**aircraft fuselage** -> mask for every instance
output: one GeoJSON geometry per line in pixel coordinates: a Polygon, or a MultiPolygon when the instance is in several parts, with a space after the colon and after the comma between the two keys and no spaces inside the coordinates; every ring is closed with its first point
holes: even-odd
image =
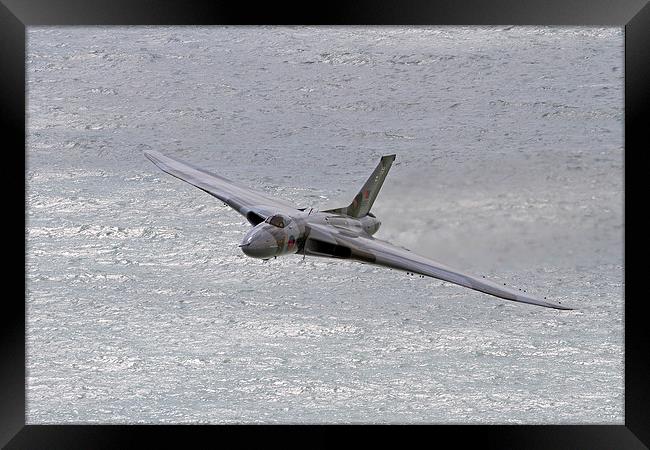
{"type": "Polygon", "coordinates": [[[343,215],[320,212],[303,212],[295,215],[279,214],[270,215],[265,221],[258,224],[248,231],[239,245],[245,255],[251,257],[265,259],[303,251],[305,243],[310,231],[310,224],[330,225],[356,236],[371,236],[377,232],[381,223],[373,214],[360,218],[355,218],[343,215]]]}

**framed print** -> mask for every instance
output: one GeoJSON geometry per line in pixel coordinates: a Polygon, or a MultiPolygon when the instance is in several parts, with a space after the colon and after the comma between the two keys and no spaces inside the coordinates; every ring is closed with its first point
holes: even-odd
{"type": "Polygon", "coordinates": [[[15,295],[18,263],[8,265],[11,289],[3,331],[3,444],[9,448],[127,446],[131,439],[179,439],[225,432],[248,438],[249,424],[296,425],[287,431],[322,433],[320,425],[377,424],[412,425],[461,442],[532,448],[641,448],[648,443],[644,314],[627,287],[626,218],[639,191],[627,189],[629,160],[646,120],[649,7],[641,2],[565,4],[471,2],[463,5],[424,3],[346,6],[334,4],[317,16],[279,7],[275,11],[214,3],[131,3],[110,9],[98,2],[2,2],[2,104],[8,163],[5,179],[10,228],[11,262],[22,261],[24,296],[15,295]]]}

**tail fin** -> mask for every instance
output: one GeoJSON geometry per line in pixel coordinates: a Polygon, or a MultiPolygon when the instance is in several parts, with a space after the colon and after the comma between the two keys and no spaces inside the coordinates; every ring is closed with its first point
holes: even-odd
{"type": "Polygon", "coordinates": [[[381,188],[385,178],[394,160],[396,155],[387,155],[382,157],[379,163],[360,191],[355,197],[350,205],[346,207],[325,211],[337,214],[344,214],[353,217],[358,218],[366,216],[369,212],[381,188]]]}

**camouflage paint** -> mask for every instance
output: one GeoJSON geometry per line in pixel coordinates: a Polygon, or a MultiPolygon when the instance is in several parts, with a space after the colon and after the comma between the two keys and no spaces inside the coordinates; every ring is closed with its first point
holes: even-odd
{"type": "Polygon", "coordinates": [[[379,192],[396,156],[395,154],[383,156],[373,172],[359,192],[354,198],[350,205],[346,207],[324,211],[348,216],[356,218],[361,218],[366,216],[369,212],[379,192]]]}
{"type": "Polygon", "coordinates": [[[380,226],[380,222],[369,212],[396,155],[384,156],[349,207],[319,212],[299,210],[281,201],[270,199],[261,194],[203,170],[156,152],[145,152],[146,156],[162,170],[195,186],[222,200],[246,217],[249,222],[256,224],[245,236],[240,246],[245,254],[252,257],[265,259],[298,252],[315,256],[354,260],[404,271],[411,274],[416,273],[446,281],[508,300],[557,309],[572,309],[537,299],[528,295],[449,267],[425,257],[413,253],[408,250],[377,239],[372,236],[380,226]],[[282,217],[285,226],[274,225],[269,222],[278,216],[282,217]]]}

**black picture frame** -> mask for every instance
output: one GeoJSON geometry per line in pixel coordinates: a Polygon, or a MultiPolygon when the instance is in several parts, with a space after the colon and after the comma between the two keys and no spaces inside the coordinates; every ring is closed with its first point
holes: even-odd
{"type": "MultiPolygon", "coordinates": [[[[6,233],[4,243],[10,244],[10,251],[5,253],[5,281],[12,289],[5,293],[2,305],[0,384],[0,444],[9,448],[119,448],[137,446],[136,442],[183,443],[190,438],[213,438],[215,433],[224,434],[244,442],[261,429],[245,426],[191,426],[25,425],[25,263],[26,259],[25,218],[25,43],[26,27],[41,25],[104,25],[239,24],[418,25],[562,25],[625,26],[625,212],[643,206],[644,191],[629,189],[628,155],[634,155],[635,167],[648,167],[638,161],[648,149],[642,145],[642,133],[650,123],[647,112],[650,101],[650,7],[645,0],[554,0],[428,1],[356,2],[334,1],[313,5],[272,2],[254,6],[241,2],[140,0],[136,1],[66,0],[0,0],[0,117],[4,144],[2,178],[6,233]]],[[[629,301],[625,298],[625,425],[477,426],[449,425],[408,427],[408,431],[425,432],[437,442],[452,439],[455,446],[473,444],[488,448],[646,448],[650,443],[649,393],[647,347],[649,339],[643,307],[643,296],[635,296],[629,301]]],[[[340,438],[328,437],[332,429],[350,431],[350,426],[267,427],[260,427],[270,438],[286,431],[294,433],[298,441],[340,445],[340,438]]],[[[403,430],[403,427],[372,427],[370,435],[378,442],[388,431],[403,430]]],[[[642,268],[625,265],[625,287],[629,276],[642,268]]],[[[625,232],[635,224],[627,219],[625,232]]]]}

